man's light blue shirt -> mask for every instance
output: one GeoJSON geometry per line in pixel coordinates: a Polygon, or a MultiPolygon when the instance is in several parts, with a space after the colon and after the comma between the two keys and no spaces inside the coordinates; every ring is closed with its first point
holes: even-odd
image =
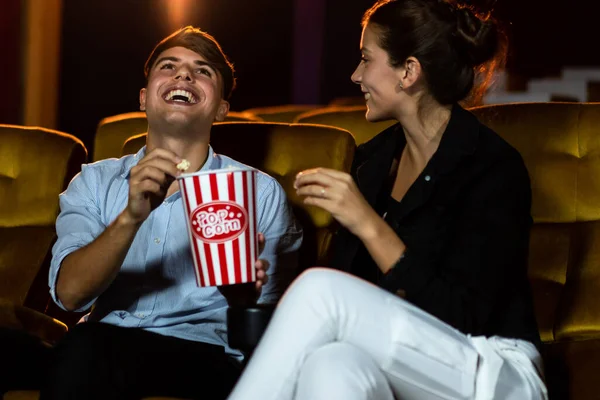
{"type": "MultiPolygon", "coordinates": [[[[177,191],[155,209],[139,229],[123,263],[119,275],[102,295],[85,306],[80,311],[86,310],[94,304],[93,310],[86,318],[90,321],[99,321],[123,327],[137,327],[165,335],[224,346],[227,352],[240,356],[238,352],[227,347],[226,316],[227,303],[216,287],[201,288],[197,287],[181,195],[177,191]]],[[[145,154],[145,146],[136,154],[117,159],[109,159],[82,166],[81,172],[73,179],[65,192],[60,195],[60,213],[56,223],[58,239],[54,246],[49,278],[50,293],[57,304],[64,308],[56,294],[57,278],[63,259],[72,252],[90,243],[112,223],[128,204],[129,172],[145,154]]],[[[259,172],[257,179],[257,227],[265,236],[265,248],[259,257],[270,262],[269,281],[262,291],[259,303],[276,302],[296,272],[299,248],[302,241],[302,231],[296,223],[282,188],[276,180],[265,173],[259,172]]],[[[201,171],[246,166],[228,157],[217,154],[209,147],[209,155],[201,171]]]]}

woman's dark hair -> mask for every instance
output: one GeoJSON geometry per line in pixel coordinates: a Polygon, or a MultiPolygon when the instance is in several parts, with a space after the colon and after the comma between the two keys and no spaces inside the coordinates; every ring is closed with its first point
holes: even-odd
{"type": "Polygon", "coordinates": [[[236,81],[234,75],[234,69],[233,65],[227,58],[217,41],[209,34],[199,29],[191,26],[187,26],[173,33],[158,43],[151,53],[144,67],[144,72],[147,79],[159,55],[167,49],[180,46],[195,52],[203,57],[215,67],[221,76],[223,84],[223,98],[228,99],[235,87],[236,81]]]}
{"type": "Polygon", "coordinates": [[[504,65],[505,59],[506,38],[489,15],[485,16],[480,15],[471,8],[459,5],[452,0],[380,0],[365,12],[362,23],[363,27],[368,25],[375,29],[379,36],[379,46],[388,53],[392,67],[399,67],[411,56],[419,60],[430,93],[440,104],[451,104],[465,99],[470,93],[475,102],[481,98],[490,83],[493,71],[504,65]],[[476,72],[478,73],[478,87],[473,91],[476,72]]]}

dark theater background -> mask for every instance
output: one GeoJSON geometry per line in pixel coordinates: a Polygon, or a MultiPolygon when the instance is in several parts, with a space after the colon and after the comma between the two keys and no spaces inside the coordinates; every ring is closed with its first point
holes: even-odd
{"type": "MultiPolygon", "coordinates": [[[[357,95],[358,89],[348,79],[359,58],[360,16],[372,4],[372,0],[108,0],[100,1],[61,0],[0,0],[0,50],[2,54],[0,81],[3,95],[0,101],[0,123],[39,125],[64,131],[79,137],[90,148],[97,123],[105,117],[138,109],[138,90],[145,84],[142,69],[147,55],[157,41],[179,27],[190,24],[200,27],[214,35],[237,68],[238,86],[231,100],[232,110],[240,111],[248,108],[284,104],[326,104],[334,98],[357,95]]],[[[494,14],[507,24],[511,41],[507,68],[508,84],[519,90],[529,78],[558,75],[563,66],[600,66],[600,53],[585,43],[587,38],[592,42],[596,31],[591,1],[568,3],[558,7],[542,0],[497,0],[494,14]]],[[[488,7],[486,1],[474,2],[475,6],[488,7]]]]}
{"type": "MultiPolygon", "coordinates": [[[[145,84],[143,66],[156,43],[182,26],[193,25],[213,35],[236,67],[237,87],[230,100],[233,117],[247,122],[214,124],[211,137],[215,150],[271,174],[280,183],[303,228],[301,266],[326,265],[338,222],[327,212],[304,201],[294,186],[298,172],[317,166],[350,172],[357,146],[372,138],[395,121],[368,122],[365,118],[365,96],[349,78],[360,60],[361,16],[376,0],[0,0],[0,303],[0,344],[4,327],[15,328],[55,345],[83,314],[63,311],[49,298],[48,275],[59,209],[59,196],[86,163],[133,153],[146,143],[143,135],[130,139],[148,129],[145,114],[139,112],[139,91],[145,84]]],[[[596,46],[599,30],[597,0],[551,2],[547,0],[461,0],[465,4],[485,13],[492,8],[508,37],[507,63],[494,77],[495,83],[470,112],[518,151],[530,176],[531,198],[519,190],[517,217],[531,199],[531,228],[527,269],[540,336],[550,400],[599,400],[600,342],[600,137],[600,52],[596,46]]],[[[471,218],[455,220],[474,233],[455,240],[473,248],[464,256],[488,261],[506,250],[504,246],[517,237],[519,257],[506,262],[506,274],[482,268],[456,276],[437,270],[461,299],[447,304],[449,309],[463,305],[476,311],[491,308],[508,317],[513,309],[521,309],[520,302],[495,302],[513,289],[520,294],[522,235],[499,229],[487,236],[486,223],[509,226],[513,220],[489,207],[501,200],[488,176],[507,184],[496,190],[510,193],[514,182],[524,189],[525,179],[505,179],[503,153],[491,154],[485,169],[465,167],[463,149],[449,145],[445,154],[459,150],[460,159],[437,157],[458,171],[477,172],[473,187],[489,187],[489,193],[468,199],[473,190],[440,167],[431,168],[442,179],[423,170],[426,190],[419,194],[436,211],[423,219],[441,235],[452,235],[434,218],[456,215],[449,211],[459,204],[471,218]],[[512,279],[494,286],[503,290],[489,293],[484,285],[470,292],[476,280],[512,279]],[[461,195],[449,205],[432,188],[450,188],[461,195]],[[467,281],[469,290],[459,288],[467,281]]],[[[3,397],[4,370],[17,375],[19,370],[0,345],[0,400],[37,400],[36,390],[23,397],[3,397]]],[[[169,247],[151,228],[140,241],[153,255],[169,247]]],[[[118,202],[100,192],[76,188],[70,198],[101,200],[113,208],[118,202]]],[[[147,264],[148,277],[132,293],[145,296],[156,271],[155,264],[147,264]]],[[[29,377],[31,364],[15,346],[22,377],[29,377]]],[[[93,213],[99,209],[91,201],[69,207],[93,213]]],[[[425,271],[423,276],[437,284],[432,271],[419,265],[408,270],[425,271]]],[[[261,331],[253,328],[247,349],[252,349],[261,331]]],[[[245,323],[230,331],[245,340],[245,323]]],[[[387,283],[405,274],[410,282],[412,273],[400,270],[387,283]]],[[[406,229],[407,234],[429,238],[416,229],[406,229]]],[[[452,257],[460,257],[461,249],[451,248],[452,257]]],[[[86,177],[74,185],[88,188],[86,177]]],[[[494,329],[496,321],[486,317],[485,323],[494,329]]],[[[371,158],[384,168],[378,153],[371,158]]],[[[125,273],[123,282],[138,277],[125,273]]],[[[73,229],[88,230],[77,221],[73,229]]],[[[433,243],[432,249],[442,249],[445,244],[433,243]]],[[[444,299],[431,289],[432,299],[444,299]]],[[[169,234],[181,226],[170,224],[169,234]]]]}

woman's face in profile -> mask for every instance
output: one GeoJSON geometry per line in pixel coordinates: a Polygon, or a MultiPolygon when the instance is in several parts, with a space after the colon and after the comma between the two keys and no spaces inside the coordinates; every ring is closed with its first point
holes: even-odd
{"type": "Polygon", "coordinates": [[[368,24],[363,30],[360,44],[362,57],[360,63],[352,75],[352,81],[360,85],[365,98],[367,107],[366,120],[373,122],[395,118],[395,113],[401,100],[402,96],[398,96],[402,91],[399,87],[400,78],[402,74],[401,68],[395,68],[390,65],[389,57],[386,51],[379,46],[379,29],[375,26],[368,24]]]}

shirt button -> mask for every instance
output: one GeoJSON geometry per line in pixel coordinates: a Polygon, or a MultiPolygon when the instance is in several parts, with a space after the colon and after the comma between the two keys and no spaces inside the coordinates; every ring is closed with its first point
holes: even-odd
{"type": "Polygon", "coordinates": [[[426,182],[429,182],[431,180],[431,176],[430,175],[426,175],[424,178],[426,182]]]}
{"type": "Polygon", "coordinates": [[[137,317],[142,318],[146,317],[144,316],[146,315],[142,313],[138,313],[137,315],[136,313],[137,317]]]}
{"type": "Polygon", "coordinates": [[[157,244],[159,244],[161,240],[160,241],[160,237],[159,239],[158,237],[154,239],[154,242],[157,244]]]}

